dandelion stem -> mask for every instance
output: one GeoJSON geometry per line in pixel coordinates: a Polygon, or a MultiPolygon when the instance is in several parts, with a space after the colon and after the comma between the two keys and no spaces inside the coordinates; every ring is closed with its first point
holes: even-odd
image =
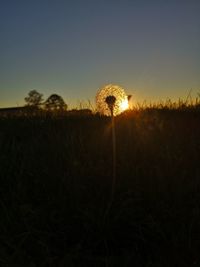
{"type": "Polygon", "coordinates": [[[112,180],[111,197],[111,202],[113,201],[114,197],[116,181],[116,139],[115,124],[115,120],[113,115],[113,113],[111,117],[112,121],[112,157],[113,163],[112,161],[113,167],[113,171],[112,176],[113,174],[112,180]]]}
{"type": "Polygon", "coordinates": [[[113,108],[114,107],[110,108],[111,113],[111,117],[112,135],[112,169],[112,181],[111,188],[110,197],[104,216],[104,223],[103,223],[104,225],[107,218],[111,208],[114,198],[116,183],[116,138],[115,123],[115,119],[113,113],[113,108]]]}

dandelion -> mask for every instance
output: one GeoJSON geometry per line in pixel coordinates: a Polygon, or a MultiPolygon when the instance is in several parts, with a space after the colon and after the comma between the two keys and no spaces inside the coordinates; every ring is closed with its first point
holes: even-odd
{"type": "Polygon", "coordinates": [[[113,202],[114,198],[116,183],[116,135],[115,124],[115,120],[114,116],[118,115],[119,114],[125,110],[128,109],[129,105],[130,96],[127,96],[124,91],[120,86],[116,85],[109,84],[100,89],[97,93],[96,98],[96,102],[98,111],[102,114],[109,116],[111,116],[112,132],[112,162],[113,166],[112,181],[110,197],[110,200],[104,215],[104,223],[108,215],[113,202]]]}
{"type": "Polygon", "coordinates": [[[98,93],[97,91],[96,99],[96,103],[97,109],[101,114],[109,116],[111,115],[115,116],[120,114],[122,112],[129,108],[129,101],[128,97],[125,92],[123,88],[117,85],[109,84],[99,89],[98,93]],[[114,101],[113,103],[111,102],[114,101]],[[111,113],[112,111],[112,115],[111,113]]]}

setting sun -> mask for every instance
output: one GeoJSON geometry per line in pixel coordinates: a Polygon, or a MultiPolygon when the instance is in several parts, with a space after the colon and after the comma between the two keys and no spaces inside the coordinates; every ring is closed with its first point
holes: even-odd
{"type": "Polygon", "coordinates": [[[122,112],[128,109],[129,107],[128,99],[122,99],[124,100],[120,103],[119,108],[121,112],[122,112]]]}

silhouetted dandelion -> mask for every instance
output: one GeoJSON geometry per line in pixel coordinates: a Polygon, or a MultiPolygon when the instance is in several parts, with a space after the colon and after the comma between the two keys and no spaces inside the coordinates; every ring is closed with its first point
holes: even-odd
{"type": "Polygon", "coordinates": [[[116,99],[115,100],[112,111],[113,114],[112,115],[115,116],[119,114],[129,108],[129,104],[128,97],[125,92],[123,88],[117,85],[109,84],[99,89],[98,93],[97,91],[96,99],[96,103],[97,109],[100,113],[108,116],[112,114],[111,113],[110,104],[106,101],[108,100],[109,102],[109,97],[113,97],[116,99]]]}
{"type": "Polygon", "coordinates": [[[111,116],[112,132],[112,162],[113,166],[112,181],[111,189],[110,198],[107,208],[104,215],[104,223],[108,215],[113,202],[114,198],[116,183],[116,140],[115,125],[115,121],[114,116],[118,115],[129,107],[129,102],[130,96],[127,96],[124,91],[120,86],[116,85],[109,84],[100,89],[97,93],[96,98],[96,102],[98,111],[102,114],[109,116],[111,116]]]}

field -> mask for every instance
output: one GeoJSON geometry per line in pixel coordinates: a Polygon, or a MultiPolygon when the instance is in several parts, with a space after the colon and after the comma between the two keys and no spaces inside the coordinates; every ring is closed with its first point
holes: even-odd
{"type": "Polygon", "coordinates": [[[200,110],[197,106],[182,108],[147,108],[129,111],[115,118],[116,132],[116,183],[114,199],[108,213],[106,213],[109,204],[112,181],[112,139],[110,118],[91,114],[61,116],[27,115],[0,117],[0,266],[7,267],[54,267],[93,266],[97,267],[134,266],[163,267],[182,266],[200,266],[200,110]]]}

